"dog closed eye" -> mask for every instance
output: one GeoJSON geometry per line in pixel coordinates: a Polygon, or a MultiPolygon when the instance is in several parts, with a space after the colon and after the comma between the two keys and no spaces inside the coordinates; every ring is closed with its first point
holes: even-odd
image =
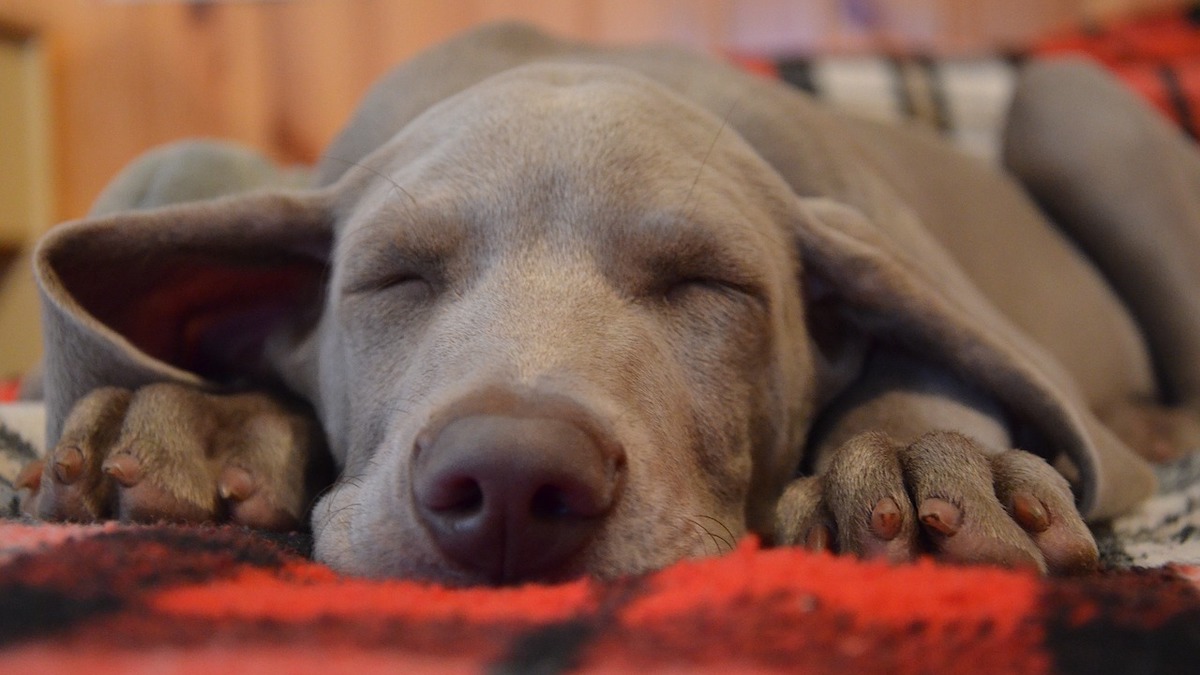
{"type": "Polygon", "coordinates": [[[696,294],[715,295],[721,298],[734,300],[745,299],[761,301],[760,293],[758,289],[746,284],[728,281],[717,277],[694,276],[675,279],[664,283],[660,292],[660,297],[669,304],[678,305],[696,299],[696,294]]]}

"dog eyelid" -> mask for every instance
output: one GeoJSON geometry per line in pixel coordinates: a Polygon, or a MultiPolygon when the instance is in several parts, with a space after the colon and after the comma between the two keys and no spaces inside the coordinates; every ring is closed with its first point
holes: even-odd
{"type": "Polygon", "coordinates": [[[699,246],[690,250],[684,248],[681,255],[679,249],[672,255],[654,262],[651,267],[658,278],[656,285],[658,292],[665,297],[682,290],[693,288],[737,294],[754,300],[765,306],[767,302],[767,294],[761,281],[748,265],[737,258],[722,252],[721,247],[699,246]]]}
{"type": "Polygon", "coordinates": [[[735,281],[715,276],[696,275],[679,277],[662,286],[661,297],[668,302],[677,302],[683,299],[686,293],[696,290],[721,294],[730,297],[744,298],[753,302],[756,307],[765,309],[768,304],[765,293],[758,285],[751,282],[735,281]]]}
{"type": "Polygon", "coordinates": [[[432,282],[419,273],[405,272],[399,272],[375,279],[349,285],[343,289],[343,295],[358,295],[381,291],[401,286],[417,284],[421,284],[432,287],[432,282]]]}
{"type": "Polygon", "coordinates": [[[432,289],[440,283],[444,275],[445,256],[434,250],[409,250],[394,242],[376,248],[362,251],[357,259],[347,261],[345,282],[342,286],[342,295],[359,295],[408,285],[423,284],[432,289]]]}

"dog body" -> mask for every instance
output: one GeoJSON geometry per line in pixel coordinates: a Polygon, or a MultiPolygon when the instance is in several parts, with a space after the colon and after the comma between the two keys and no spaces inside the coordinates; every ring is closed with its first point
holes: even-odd
{"type": "MultiPolygon", "coordinates": [[[[477,584],[633,573],[724,550],[744,534],[904,561],[926,551],[950,558],[1068,571],[1093,565],[1097,554],[1065,480],[1034,453],[1059,462],[1074,481],[1083,513],[1102,518],[1135,504],[1153,485],[1147,468],[1096,416],[1120,421],[1122,436],[1139,443],[1153,424],[1186,431],[1190,415],[1141,404],[1161,394],[1149,347],[1169,321],[1133,315],[1093,264],[1049,223],[1017,183],[916,132],[835,116],[794,91],[690,54],[668,49],[606,50],[560,42],[518,26],[485,28],[424,54],[381,81],[319,165],[314,189],[264,190],[179,206],[106,215],[57,229],[38,251],[38,272],[47,304],[47,393],[56,454],[27,480],[30,511],[47,518],[227,518],[252,525],[285,527],[303,514],[304,466],[326,441],[340,475],[311,514],[317,557],[346,572],[477,584]],[[319,427],[266,393],[228,393],[235,376],[282,387],[311,407],[319,427]]],[[[122,208],[157,207],[153,191],[134,177],[136,198],[122,208]]],[[[1181,401],[1191,398],[1190,373],[1167,379],[1181,401]]],[[[1185,259],[1175,290],[1187,289],[1193,270],[1185,259]]],[[[1191,346],[1189,327],[1174,327],[1174,342],[1191,346]]],[[[1115,235],[1095,227],[1101,247],[1115,235]]]]}

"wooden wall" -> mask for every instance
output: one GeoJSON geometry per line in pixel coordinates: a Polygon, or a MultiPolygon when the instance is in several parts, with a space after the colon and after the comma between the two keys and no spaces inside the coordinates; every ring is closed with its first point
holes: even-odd
{"type": "Polygon", "coordinates": [[[384,70],[420,49],[479,22],[506,16],[526,17],[561,33],[597,39],[671,37],[679,33],[679,17],[695,24],[691,42],[710,42],[719,23],[721,1],[667,2],[651,0],[557,0],[549,2],[518,0],[441,1],[437,0],[310,0],[200,3],[79,0],[0,0],[0,21],[39,35],[45,42],[50,73],[55,154],[55,215],[60,219],[79,217],[112,174],[144,149],[185,136],[216,136],[245,142],[288,162],[311,162],[349,116],[359,96],[384,70]]]}
{"type": "MultiPolygon", "coordinates": [[[[1015,44],[1054,24],[1132,7],[1179,4],[1170,0],[217,0],[0,0],[0,34],[28,37],[40,47],[46,80],[48,194],[40,230],[54,222],[82,216],[105,183],[125,164],[150,147],[184,137],[220,137],[248,144],[283,162],[312,162],[341,126],[366,88],[389,66],[473,24],[500,18],[522,18],[567,36],[613,42],[664,39],[709,49],[767,53],[851,50],[882,46],[946,52],[976,51],[1015,44]]],[[[0,257],[0,376],[26,368],[39,343],[32,316],[14,328],[1,310],[33,304],[24,261],[10,252],[0,257]]]]}
{"type": "Polygon", "coordinates": [[[568,36],[609,41],[668,39],[708,48],[769,51],[860,48],[883,39],[893,45],[945,50],[978,50],[999,42],[1017,42],[1047,26],[1087,14],[1129,6],[1170,4],[1165,0],[327,0],[176,2],[162,0],[0,0],[0,22],[40,36],[46,47],[50,82],[55,200],[53,214],[58,220],[80,216],[114,171],[148,147],[185,136],[217,136],[249,143],[284,161],[311,162],[346,119],[361,94],[382,71],[424,47],[478,22],[504,17],[521,17],[568,36]]]}

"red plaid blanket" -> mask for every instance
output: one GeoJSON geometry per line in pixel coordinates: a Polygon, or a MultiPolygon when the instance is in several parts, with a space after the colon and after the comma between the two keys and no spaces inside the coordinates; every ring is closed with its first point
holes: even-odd
{"type": "Polygon", "coordinates": [[[281,672],[507,672],[518,673],[670,671],[685,672],[916,673],[1108,673],[1195,672],[1200,651],[1200,568],[1180,567],[1103,573],[1083,578],[1044,580],[1022,572],[942,566],[931,561],[898,567],[794,550],[761,550],[750,540],[726,557],[684,562],[650,575],[611,582],[584,580],[562,585],[496,589],[453,589],[405,581],[374,581],[342,577],[304,557],[305,540],[297,536],[274,539],[234,528],[27,525],[0,522],[0,672],[178,673],[281,672]]]}

